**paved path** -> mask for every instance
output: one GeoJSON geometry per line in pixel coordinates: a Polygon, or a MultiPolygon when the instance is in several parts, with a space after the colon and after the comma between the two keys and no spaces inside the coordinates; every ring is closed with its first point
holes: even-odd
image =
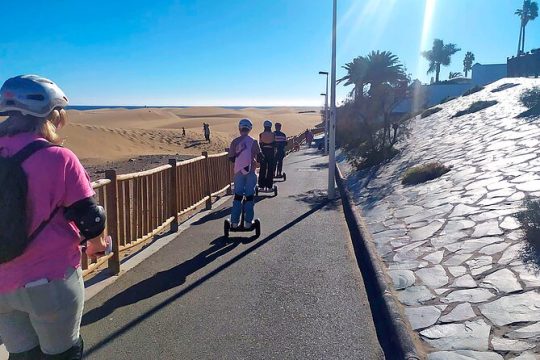
{"type": "Polygon", "coordinates": [[[383,359],[376,335],[362,278],[352,252],[351,242],[339,201],[327,203],[324,198],[327,173],[323,157],[302,151],[287,158],[285,168],[289,181],[279,184],[278,198],[263,198],[257,203],[256,211],[262,222],[262,236],[255,240],[223,242],[222,235],[223,221],[229,214],[229,204],[201,220],[170,243],[95,297],[87,304],[82,333],[85,339],[88,359],[383,359]]]}
{"type": "Polygon", "coordinates": [[[540,84],[538,79],[505,79],[489,86],[484,91],[446,103],[442,111],[425,119],[416,119],[411,136],[401,155],[375,173],[367,185],[365,174],[361,174],[361,180],[351,177],[351,185],[364,212],[378,249],[386,263],[413,327],[417,329],[431,354],[430,359],[498,359],[540,359],[540,276],[525,266],[519,254],[524,244],[519,224],[515,218],[525,196],[540,197],[540,120],[530,121],[513,118],[525,109],[518,102],[519,94],[526,88],[540,84]],[[440,161],[454,169],[437,180],[414,186],[403,186],[400,181],[404,171],[410,166],[430,161],[440,161]],[[452,115],[476,101],[498,99],[499,104],[477,113],[449,120],[452,115]],[[491,92],[503,83],[519,83],[516,87],[498,92],[491,92]]]}

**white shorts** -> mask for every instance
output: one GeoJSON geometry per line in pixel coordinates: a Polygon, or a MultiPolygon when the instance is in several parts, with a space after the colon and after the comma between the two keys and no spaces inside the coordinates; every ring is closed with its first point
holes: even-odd
{"type": "Polygon", "coordinates": [[[50,355],[61,354],[77,344],[80,333],[80,326],[84,303],[84,286],[81,269],[69,268],[64,279],[52,281],[31,287],[27,287],[5,294],[0,294],[0,337],[9,353],[19,353],[28,351],[40,345],[43,353],[50,355]]]}

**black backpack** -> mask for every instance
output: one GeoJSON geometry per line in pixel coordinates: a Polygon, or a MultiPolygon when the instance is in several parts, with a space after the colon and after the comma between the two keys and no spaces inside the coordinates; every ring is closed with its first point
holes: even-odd
{"type": "Polygon", "coordinates": [[[28,233],[29,221],[27,210],[27,199],[28,185],[27,176],[22,167],[22,163],[39,150],[51,147],[56,146],[46,141],[40,140],[36,140],[25,147],[13,156],[9,158],[0,157],[0,264],[8,262],[22,255],[28,246],[47,225],[54,216],[57,210],[52,213],[49,219],[45,221],[31,234],[28,233]]]}

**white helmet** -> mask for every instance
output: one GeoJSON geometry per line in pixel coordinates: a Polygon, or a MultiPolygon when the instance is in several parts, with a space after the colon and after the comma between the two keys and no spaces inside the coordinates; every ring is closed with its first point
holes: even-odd
{"type": "Polygon", "coordinates": [[[239,129],[247,129],[252,130],[253,125],[251,121],[249,119],[245,118],[243,119],[241,119],[239,123],[239,129]]]}
{"type": "Polygon", "coordinates": [[[54,109],[61,108],[65,108],[68,104],[68,99],[62,90],[51,80],[35,75],[22,75],[8,79],[0,90],[0,112],[17,111],[25,115],[30,115],[38,117],[47,117],[54,109]]]}
{"type": "Polygon", "coordinates": [[[271,128],[273,126],[272,121],[268,120],[265,120],[263,124],[264,127],[267,128],[271,128]]]}

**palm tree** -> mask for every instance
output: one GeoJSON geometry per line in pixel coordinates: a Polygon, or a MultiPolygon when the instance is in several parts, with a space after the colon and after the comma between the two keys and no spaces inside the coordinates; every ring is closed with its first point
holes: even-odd
{"type": "Polygon", "coordinates": [[[450,72],[449,75],[449,79],[454,79],[460,77],[461,77],[464,75],[460,72],[450,72]]]}
{"type": "Polygon", "coordinates": [[[520,24],[520,33],[518,45],[518,51],[517,56],[524,53],[525,43],[525,31],[529,21],[535,20],[538,16],[538,2],[529,0],[524,0],[522,9],[516,9],[515,14],[519,16],[521,21],[520,24]]]}
{"type": "Polygon", "coordinates": [[[397,56],[388,51],[373,51],[366,56],[367,70],[365,74],[364,81],[366,84],[370,84],[372,88],[378,87],[384,85],[396,86],[400,82],[407,80],[407,77],[403,66],[400,62],[397,56]]]}
{"type": "Polygon", "coordinates": [[[343,86],[355,85],[351,93],[356,101],[364,95],[364,88],[370,84],[370,93],[385,84],[395,86],[399,83],[408,80],[403,66],[400,62],[397,56],[388,51],[373,51],[365,57],[361,56],[356,58],[342,67],[347,70],[347,74],[336,82],[338,83],[345,82],[343,86]]]}
{"type": "Polygon", "coordinates": [[[457,45],[452,43],[446,44],[440,39],[435,39],[431,50],[422,52],[422,54],[430,63],[427,73],[431,73],[435,72],[436,76],[436,82],[439,82],[439,78],[441,67],[441,65],[446,66],[450,65],[451,61],[451,56],[461,50],[457,45]]]}
{"type": "Polygon", "coordinates": [[[351,62],[341,67],[347,70],[347,75],[337,80],[338,84],[345,81],[344,86],[354,85],[351,95],[356,99],[363,95],[364,87],[365,83],[364,80],[367,69],[367,61],[365,57],[361,56],[356,58],[351,62]]]}
{"type": "Polygon", "coordinates": [[[472,70],[472,66],[474,61],[475,61],[475,55],[471,52],[470,51],[466,53],[463,63],[464,68],[463,69],[466,78],[468,76],[468,72],[472,70]]]}

